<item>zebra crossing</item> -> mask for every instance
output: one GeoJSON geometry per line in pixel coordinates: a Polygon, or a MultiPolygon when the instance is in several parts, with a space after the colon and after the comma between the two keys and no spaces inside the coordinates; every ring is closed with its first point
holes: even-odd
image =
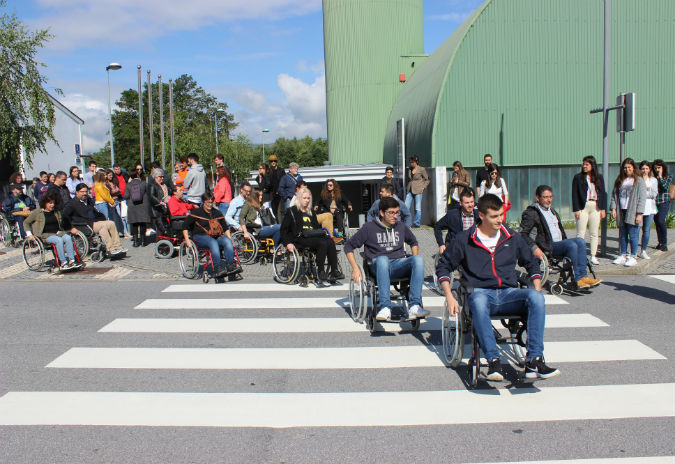
{"type": "MultiPolygon", "coordinates": [[[[341,391],[340,385],[305,390],[252,392],[210,391],[118,391],[113,383],[107,391],[89,391],[84,383],[78,391],[11,391],[0,397],[0,425],[171,427],[271,428],[441,426],[475,424],[531,423],[556,423],[560,421],[619,420],[675,417],[675,382],[596,384],[552,381],[525,388],[512,389],[501,386],[482,395],[457,385],[458,372],[446,368],[442,359],[439,332],[443,298],[424,290],[424,304],[432,313],[414,334],[407,325],[384,324],[381,337],[371,337],[363,325],[352,322],[348,315],[347,286],[300,289],[296,287],[262,283],[219,284],[169,285],[158,295],[151,295],[133,307],[134,317],[114,317],[98,329],[96,337],[123,335],[134,339],[134,346],[73,346],[45,365],[45,369],[67,375],[70,370],[124,370],[155,377],[166,371],[185,373],[192,371],[243,372],[254,373],[284,371],[287,376],[308,375],[318,378],[339,372],[346,376],[384,374],[399,380],[394,385],[409,382],[413,372],[431,372],[448,380],[448,389],[393,388],[389,390],[367,388],[368,375],[361,391],[341,391]],[[189,335],[193,341],[206,336],[245,340],[241,346],[153,346],[150,336],[174,337],[189,335]]],[[[547,295],[546,361],[561,368],[565,380],[565,365],[608,362],[625,363],[646,361],[667,363],[667,358],[639,339],[615,336],[614,327],[593,313],[593,308],[580,308],[568,299],[547,295]],[[584,339],[557,340],[556,332],[583,330],[584,339]]]]}

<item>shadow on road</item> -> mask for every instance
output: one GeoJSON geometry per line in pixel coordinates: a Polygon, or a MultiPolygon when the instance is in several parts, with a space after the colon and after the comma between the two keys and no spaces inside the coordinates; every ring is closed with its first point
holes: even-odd
{"type": "Polygon", "coordinates": [[[603,285],[612,286],[619,291],[624,291],[645,298],[668,304],[675,304],[675,295],[659,289],[641,285],[636,285],[613,282],[604,282],[603,285]]]}

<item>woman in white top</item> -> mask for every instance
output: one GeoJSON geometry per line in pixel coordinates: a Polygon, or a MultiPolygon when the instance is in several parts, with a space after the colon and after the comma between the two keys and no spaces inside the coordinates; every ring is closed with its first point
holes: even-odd
{"type": "Polygon", "coordinates": [[[492,163],[489,167],[488,179],[481,182],[479,189],[479,198],[483,196],[487,193],[493,194],[499,197],[504,202],[504,221],[506,221],[506,214],[510,207],[509,196],[505,180],[501,177],[499,169],[496,164],[492,163]]]}
{"type": "Polygon", "coordinates": [[[645,206],[646,192],[645,182],[639,175],[634,161],[630,158],[626,158],[622,163],[619,175],[615,181],[611,198],[610,209],[619,229],[619,236],[620,254],[612,263],[629,267],[637,265],[636,257],[638,253],[639,230],[645,206]],[[628,246],[630,242],[631,254],[628,254],[628,246]]]}
{"type": "Polygon", "coordinates": [[[645,160],[640,163],[640,173],[645,183],[646,189],[646,197],[645,208],[643,213],[641,243],[641,251],[639,256],[645,259],[650,259],[647,253],[647,247],[649,242],[651,226],[657,211],[656,202],[656,198],[658,194],[658,182],[654,175],[649,162],[645,160]]]}

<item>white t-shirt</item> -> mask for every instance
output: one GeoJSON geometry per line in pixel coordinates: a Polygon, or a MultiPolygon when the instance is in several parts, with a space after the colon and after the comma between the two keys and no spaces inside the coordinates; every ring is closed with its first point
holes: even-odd
{"type": "Polygon", "coordinates": [[[493,238],[483,234],[478,228],[476,231],[478,238],[482,244],[486,247],[493,253],[497,245],[500,236],[499,231],[493,238]]]}
{"type": "Polygon", "coordinates": [[[658,194],[658,182],[656,178],[651,176],[645,181],[646,187],[646,200],[645,209],[643,215],[652,215],[657,213],[656,202],[655,200],[658,194]]]}
{"type": "Polygon", "coordinates": [[[623,182],[619,190],[619,199],[620,209],[627,209],[630,197],[632,193],[634,181],[633,177],[627,177],[623,182]]]}
{"type": "Polygon", "coordinates": [[[487,181],[482,181],[481,183],[479,196],[481,197],[488,193],[493,194],[497,196],[501,199],[504,195],[508,195],[508,191],[506,185],[506,183],[502,177],[500,181],[501,186],[497,186],[497,183],[493,184],[490,188],[487,188],[487,181]]]}

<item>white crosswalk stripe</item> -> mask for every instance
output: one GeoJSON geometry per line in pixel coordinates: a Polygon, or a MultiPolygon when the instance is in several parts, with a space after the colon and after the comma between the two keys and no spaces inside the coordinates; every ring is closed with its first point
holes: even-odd
{"type": "Polygon", "coordinates": [[[673,284],[675,284],[675,275],[651,275],[650,277],[667,282],[673,284]]]}

